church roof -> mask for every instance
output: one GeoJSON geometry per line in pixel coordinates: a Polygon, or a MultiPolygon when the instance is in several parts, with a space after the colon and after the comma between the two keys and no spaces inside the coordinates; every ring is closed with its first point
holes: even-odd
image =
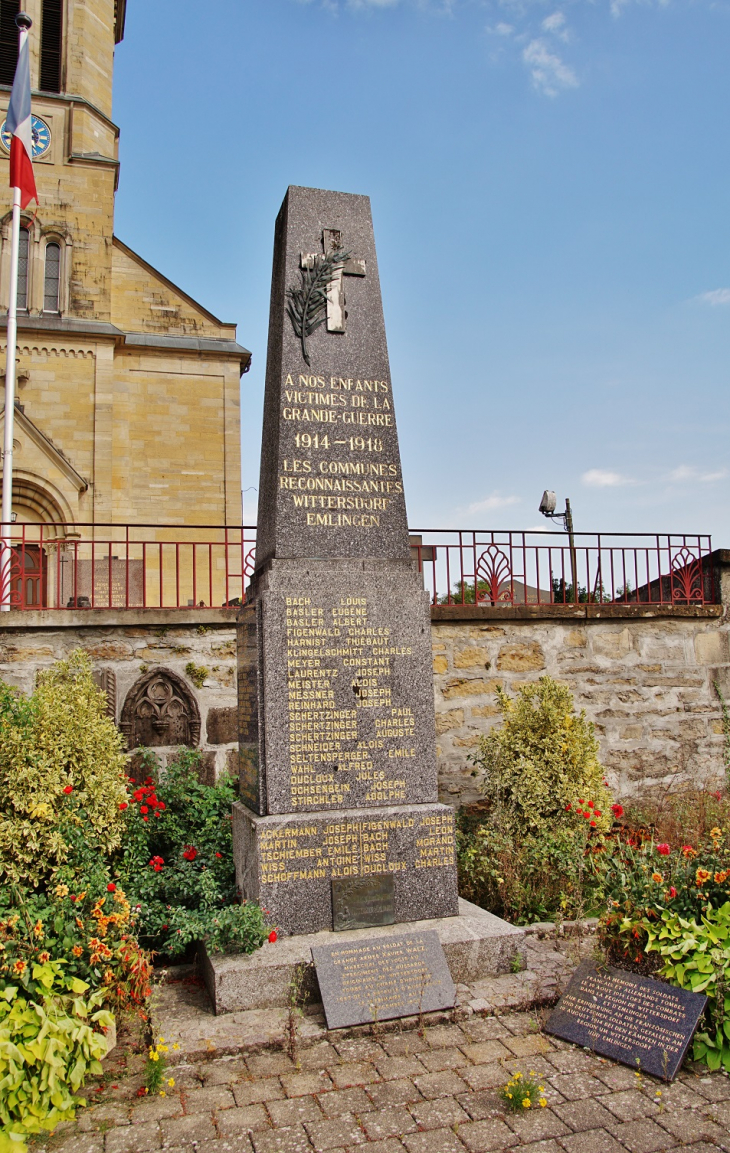
{"type": "Polygon", "coordinates": [[[126,12],[126,4],[127,0],[115,0],[115,43],[121,42],[124,36],[126,12]]]}

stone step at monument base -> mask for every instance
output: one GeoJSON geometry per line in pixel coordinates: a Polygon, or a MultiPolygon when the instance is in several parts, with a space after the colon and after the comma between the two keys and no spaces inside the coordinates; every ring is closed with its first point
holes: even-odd
{"type": "Polygon", "coordinates": [[[273,944],[267,943],[253,955],[208,955],[202,951],[202,972],[216,1015],[253,1009],[282,1008],[289,1004],[291,983],[302,965],[307,966],[301,992],[303,1000],[310,1003],[321,1000],[312,961],[311,946],[357,941],[427,930],[436,931],[447,959],[454,984],[467,984],[508,972],[515,953],[524,951],[525,929],[510,924],[460,897],[458,916],[401,923],[382,927],[338,932],[324,931],[281,938],[273,944]]]}

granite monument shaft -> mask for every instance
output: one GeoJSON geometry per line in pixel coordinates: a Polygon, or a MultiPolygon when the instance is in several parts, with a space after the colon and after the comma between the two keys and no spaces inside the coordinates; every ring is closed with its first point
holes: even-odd
{"type": "Polygon", "coordinates": [[[239,688],[241,800],[233,812],[238,878],[244,896],[261,900],[285,932],[302,933],[332,927],[332,883],[339,878],[393,877],[392,920],[401,921],[457,915],[453,813],[437,800],[430,621],[426,594],[411,560],[396,422],[370,208],[367,197],[290,187],[276,223],[262,449],[256,565],[239,630],[239,688]]]}

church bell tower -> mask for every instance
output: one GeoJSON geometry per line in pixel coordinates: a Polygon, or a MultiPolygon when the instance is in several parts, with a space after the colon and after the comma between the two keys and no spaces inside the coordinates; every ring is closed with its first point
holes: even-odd
{"type": "MultiPolygon", "coordinates": [[[[59,535],[83,536],[100,524],[191,525],[241,524],[239,378],[248,367],[251,354],[236,342],[236,326],[219,320],[114,235],[114,204],[119,175],[118,129],[111,116],[115,50],[124,34],[126,0],[25,0],[23,8],[33,21],[30,36],[34,169],[39,199],[22,214],[18,308],[18,406],[15,423],[13,505],[19,523],[60,523],[59,535]]],[[[3,337],[9,293],[11,195],[8,187],[9,139],[4,123],[18,54],[18,0],[0,0],[0,345],[3,337]]]]}

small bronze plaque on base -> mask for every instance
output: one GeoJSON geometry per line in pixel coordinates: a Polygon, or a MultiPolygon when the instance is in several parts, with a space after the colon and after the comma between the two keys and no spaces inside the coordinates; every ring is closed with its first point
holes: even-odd
{"type": "Polygon", "coordinates": [[[602,969],[586,961],[575,973],[566,992],[545,1025],[545,1031],[573,1043],[667,1081],[673,1080],[681,1066],[707,1002],[706,996],[677,988],[663,982],[609,966],[602,969]]]}
{"type": "Polygon", "coordinates": [[[393,875],[389,873],[365,878],[332,879],[333,930],[338,931],[376,927],[395,924],[395,920],[393,875]]]}

